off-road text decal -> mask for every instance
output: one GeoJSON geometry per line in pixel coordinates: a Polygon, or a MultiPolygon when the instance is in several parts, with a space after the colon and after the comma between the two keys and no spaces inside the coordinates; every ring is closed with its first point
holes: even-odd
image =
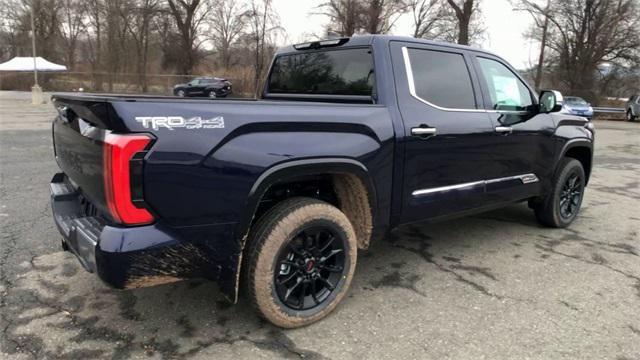
{"type": "Polygon", "coordinates": [[[161,128],[165,128],[171,130],[175,130],[176,128],[195,129],[205,129],[224,128],[224,119],[221,115],[210,119],[204,119],[200,117],[185,118],[180,116],[155,117],[136,117],[135,120],[140,123],[146,128],[151,128],[158,131],[161,128]]]}

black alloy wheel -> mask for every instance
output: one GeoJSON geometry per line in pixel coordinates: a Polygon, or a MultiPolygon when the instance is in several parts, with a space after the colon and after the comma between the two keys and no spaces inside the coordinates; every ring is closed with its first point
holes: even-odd
{"type": "Polygon", "coordinates": [[[561,191],[558,204],[560,209],[560,213],[563,218],[569,219],[575,216],[580,205],[582,199],[584,187],[583,183],[580,178],[580,176],[577,172],[570,175],[566,180],[561,191]]]}
{"type": "Polygon", "coordinates": [[[307,310],[312,309],[322,304],[335,291],[342,285],[342,279],[345,274],[345,252],[346,240],[327,227],[319,226],[313,226],[303,230],[294,237],[281,252],[278,257],[274,275],[274,286],[280,301],[289,308],[297,310],[307,310]]]}

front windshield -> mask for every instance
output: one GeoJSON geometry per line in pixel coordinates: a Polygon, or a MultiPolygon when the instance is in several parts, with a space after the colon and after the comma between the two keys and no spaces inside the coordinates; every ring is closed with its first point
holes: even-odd
{"type": "Polygon", "coordinates": [[[565,97],[565,101],[567,104],[578,105],[587,105],[587,103],[584,99],[577,97],[565,97]]]}

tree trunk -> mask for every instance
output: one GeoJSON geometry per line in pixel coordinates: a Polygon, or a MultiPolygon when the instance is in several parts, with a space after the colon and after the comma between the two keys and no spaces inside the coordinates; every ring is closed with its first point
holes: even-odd
{"type": "Polygon", "coordinates": [[[458,22],[458,44],[465,45],[469,45],[470,36],[469,29],[473,12],[474,11],[473,6],[474,0],[464,0],[461,8],[454,0],[447,0],[452,9],[453,9],[458,22]]]}
{"type": "Polygon", "coordinates": [[[544,16],[545,16],[543,25],[542,30],[542,34],[540,50],[537,67],[535,79],[534,81],[535,89],[539,91],[541,84],[543,71],[544,61],[544,54],[546,46],[549,21],[550,0],[548,0],[544,16]]]}
{"type": "Polygon", "coordinates": [[[466,17],[463,16],[459,21],[459,30],[458,39],[457,43],[463,45],[469,45],[469,32],[470,16],[466,17]]]}
{"type": "Polygon", "coordinates": [[[539,90],[541,85],[543,71],[544,61],[544,54],[546,45],[547,37],[548,22],[548,18],[545,14],[545,19],[542,31],[542,34],[540,50],[534,83],[536,90],[539,90]]]}

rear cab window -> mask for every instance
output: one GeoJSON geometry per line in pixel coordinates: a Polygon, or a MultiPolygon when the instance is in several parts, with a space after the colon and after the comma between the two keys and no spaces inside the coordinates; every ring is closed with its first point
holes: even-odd
{"type": "Polygon", "coordinates": [[[264,97],[289,97],[303,96],[308,98],[351,97],[371,100],[375,92],[375,77],[372,53],[369,47],[360,48],[326,49],[279,55],[274,60],[269,77],[264,97]]]}

